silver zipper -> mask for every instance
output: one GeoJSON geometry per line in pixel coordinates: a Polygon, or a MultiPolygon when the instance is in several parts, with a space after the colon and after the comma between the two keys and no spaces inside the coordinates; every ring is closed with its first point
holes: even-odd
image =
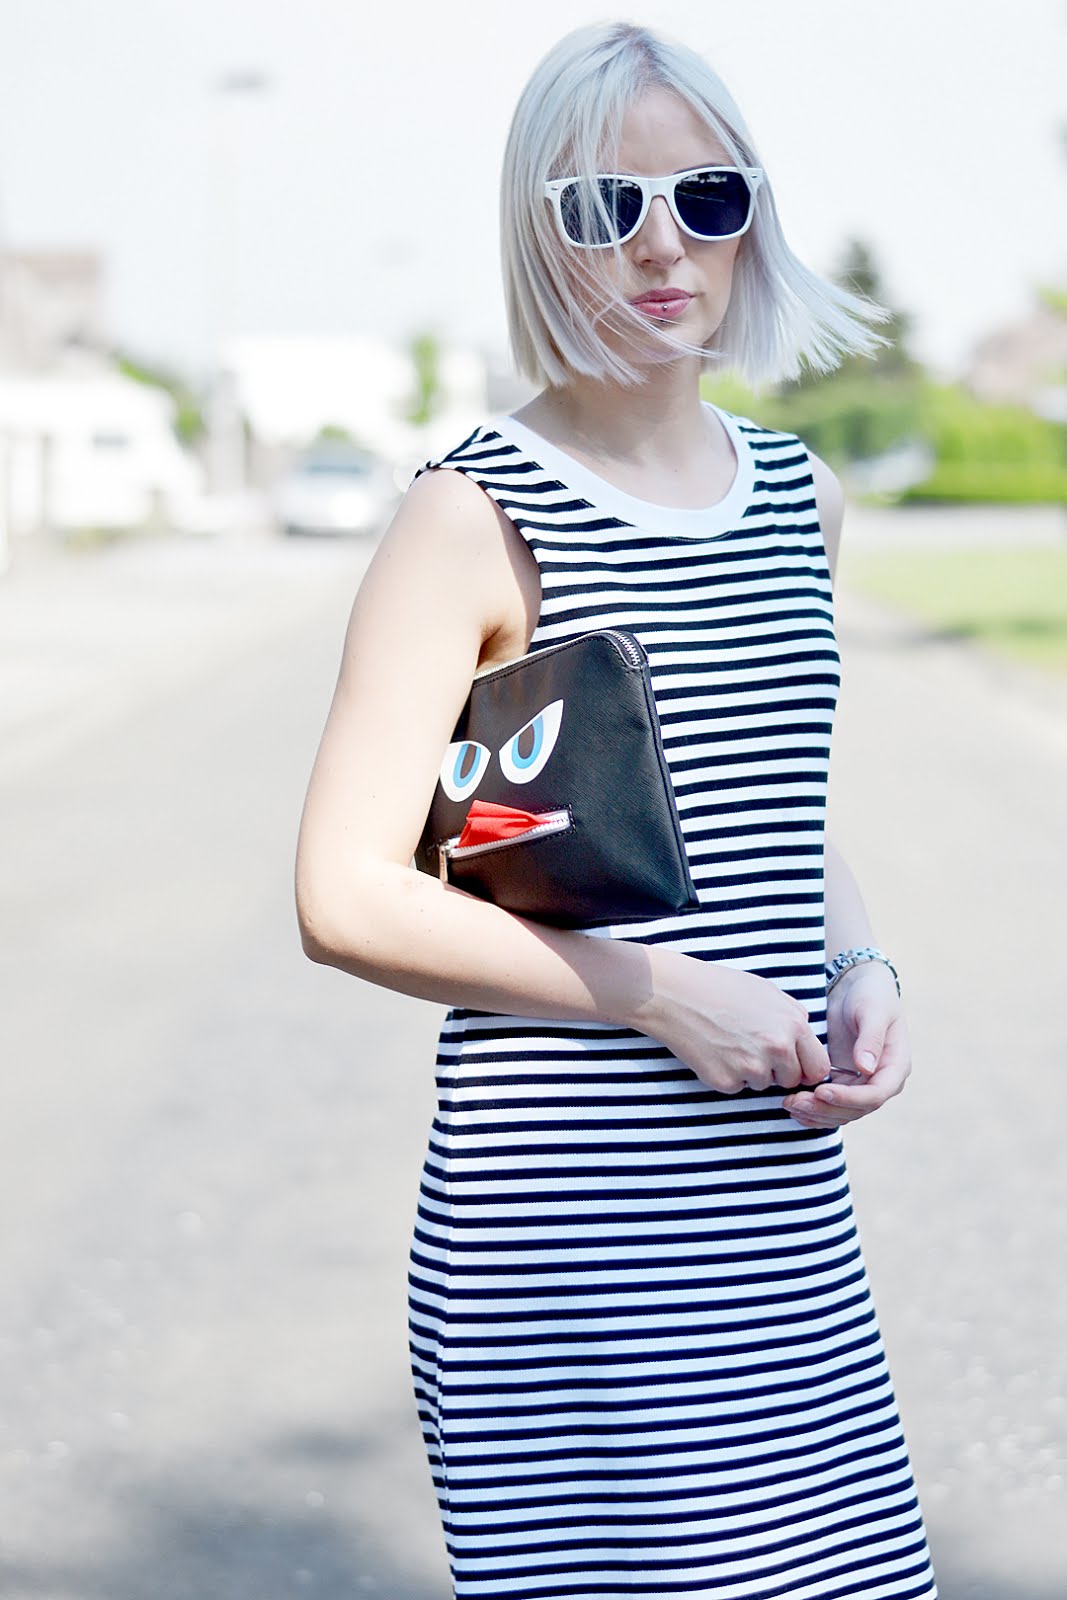
{"type": "Polygon", "coordinates": [[[634,636],[621,630],[607,628],[593,630],[588,634],[578,636],[504,662],[475,674],[473,682],[523,661],[534,659],[577,644],[581,639],[601,635],[613,640],[620,654],[628,664],[635,667],[643,665],[646,658],[643,648],[634,636]]]}
{"type": "Polygon", "coordinates": [[[620,652],[630,664],[636,666],[643,665],[645,658],[645,652],[637,639],[631,634],[617,630],[609,629],[599,630],[617,641],[620,652]]]}
{"type": "Polygon", "coordinates": [[[467,859],[523,842],[532,838],[550,835],[564,831],[571,826],[571,814],[567,808],[541,814],[543,819],[535,826],[508,838],[459,847],[459,834],[443,841],[438,845],[439,875],[442,882],[448,882],[448,860],[467,859]]]}

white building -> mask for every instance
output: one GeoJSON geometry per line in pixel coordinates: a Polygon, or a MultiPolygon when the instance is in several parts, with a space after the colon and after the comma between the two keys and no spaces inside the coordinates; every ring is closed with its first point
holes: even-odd
{"type": "Polygon", "coordinates": [[[74,359],[99,365],[105,359],[106,339],[104,330],[105,270],[103,259],[95,251],[62,249],[27,251],[0,251],[0,371],[38,372],[53,371],[74,359]]]}
{"type": "Polygon", "coordinates": [[[203,474],[198,464],[180,445],[173,430],[174,403],[165,391],[138,383],[116,371],[104,331],[104,262],[91,250],[0,251],[0,575],[31,545],[35,536],[63,536],[85,529],[127,530],[167,517],[197,500],[203,474]]]}
{"type": "Polygon", "coordinates": [[[257,438],[269,445],[303,446],[329,424],[345,429],[362,444],[397,464],[430,454],[439,442],[449,446],[483,419],[486,402],[486,364],[474,350],[443,346],[439,358],[440,402],[432,423],[420,429],[405,419],[414,402],[416,377],[412,357],[403,347],[370,335],[335,337],[289,336],[246,337],[226,343],[221,364],[233,377],[239,406],[257,438]]]}
{"type": "Polygon", "coordinates": [[[0,572],[9,565],[21,542],[41,530],[62,536],[82,529],[131,529],[170,516],[200,491],[201,469],[180,445],[172,428],[173,402],[166,393],[111,372],[0,374],[0,572]]]}

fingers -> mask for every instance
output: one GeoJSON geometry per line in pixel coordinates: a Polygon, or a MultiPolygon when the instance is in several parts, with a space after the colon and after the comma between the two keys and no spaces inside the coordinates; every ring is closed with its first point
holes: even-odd
{"type": "Polygon", "coordinates": [[[793,1119],[805,1127],[830,1130],[840,1128],[845,1121],[854,1119],[844,1118],[830,1107],[822,1108],[810,1093],[806,1092],[782,1102],[785,1109],[793,1119]]]}
{"type": "Polygon", "coordinates": [[[840,1082],[828,1085],[819,1085],[812,1093],[815,1106],[822,1114],[830,1115],[837,1124],[855,1120],[881,1107],[891,1096],[892,1091],[881,1084],[845,1085],[840,1082]]]}
{"type": "Polygon", "coordinates": [[[830,1059],[826,1049],[810,1027],[806,1027],[798,1039],[796,1051],[800,1067],[800,1081],[809,1085],[815,1085],[825,1080],[831,1069],[830,1059]]]}
{"type": "Polygon", "coordinates": [[[883,1051],[887,1028],[875,1023],[861,1027],[852,1052],[852,1060],[855,1067],[865,1074],[870,1075],[876,1070],[883,1051]]]}
{"type": "Polygon", "coordinates": [[[894,1023],[888,1030],[878,1066],[873,1076],[862,1082],[850,1083],[839,1080],[820,1083],[811,1091],[787,1096],[782,1103],[793,1118],[805,1126],[826,1128],[843,1126],[879,1108],[901,1091],[911,1070],[910,1053],[904,1028],[894,1023]]]}
{"type": "Polygon", "coordinates": [[[794,1089],[803,1083],[801,1064],[795,1051],[790,1056],[783,1055],[782,1059],[775,1065],[771,1079],[771,1084],[788,1089],[794,1089]]]}
{"type": "MultiPolygon", "coordinates": [[[[828,1128],[839,1128],[868,1114],[877,1107],[872,1105],[859,1109],[830,1101],[816,1091],[802,1091],[782,1102],[783,1106],[792,1117],[804,1126],[828,1128]]],[[[836,1084],[833,1088],[836,1098],[836,1084]]]]}
{"type": "Polygon", "coordinates": [[[813,1091],[815,1098],[823,1105],[832,1105],[843,1113],[865,1114],[880,1107],[903,1087],[904,1078],[887,1069],[879,1071],[872,1080],[859,1084],[836,1083],[820,1085],[813,1091]]]}

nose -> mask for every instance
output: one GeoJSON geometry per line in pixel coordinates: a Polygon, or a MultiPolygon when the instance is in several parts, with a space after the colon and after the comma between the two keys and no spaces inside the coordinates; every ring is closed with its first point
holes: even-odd
{"type": "Polygon", "coordinates": [[[657,195],[652,199],[648,213],[633,242],[633,252],[635,261],[642,264],[657,265],[671,265],[685,254],[684,235],[675,220],[663,195],[657,195]]]}

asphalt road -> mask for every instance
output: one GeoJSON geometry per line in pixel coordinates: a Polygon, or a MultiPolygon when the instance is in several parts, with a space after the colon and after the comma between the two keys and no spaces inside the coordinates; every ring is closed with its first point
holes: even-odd
{"type": "MultiPolygon", "coordinates": [[[[446,1564],[407,1371],[405,1273],[419,1165],[434,1104],[433,1045],[441,1010],[312,965],[300,953],[290,886],[297,823],[363,555],[357,548],[262,543],[219,547],[157,545],[24,573],[0,588],[0,863],[4,1115],[0,1122],[0,1221],[4,1307],[0,1321],[0,1588],[4,1600],[351,1600],[446,1600],[446,1564]]],[[[945,1600],[1063,1600],[1067,1410],[1064,1340],[1064,1041],[1060,1029],[1067,726],[1058,696],[964,648],[928,638],[841,593],[837,620],[846,669],[831,777],[831,828],[857,871],[881,942],[895,954],[907,994],[917,1065],[906,1095],[846,1135],[860,1221],[945,1600]]]]}

